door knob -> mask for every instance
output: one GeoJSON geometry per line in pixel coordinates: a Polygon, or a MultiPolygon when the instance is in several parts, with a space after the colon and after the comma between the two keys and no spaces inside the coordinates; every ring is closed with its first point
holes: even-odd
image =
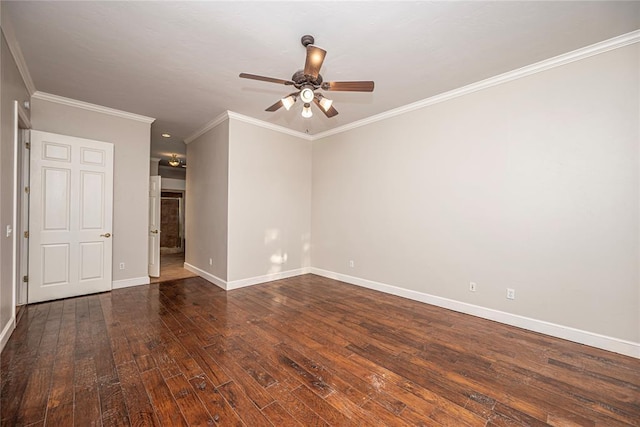
{"type": "Polygon", "coordinates": [[[112,236],[111,235],[108,231],[107,233],[99,235],[102,237],[108,238],[112,236]]]}
{"type": "Polygon", "coordinates": [[[150,232],[153,234],[158,234],[159,231],[157,230],[151,230],[150,232]]]}

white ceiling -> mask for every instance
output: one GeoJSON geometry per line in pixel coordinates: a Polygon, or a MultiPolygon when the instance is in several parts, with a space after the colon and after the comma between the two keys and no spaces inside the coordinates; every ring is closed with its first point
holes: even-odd
{"type": "Polygon", "coordinates": [[[10,20],[36,90],[156,118],[152,128],[152,156],[165,158],[172,152],[185,153],[182,141],[227,110],[296,130],[315,134],[573,50],[640,28],[640,1],[433,2],[268,2],[183,2],[161,1],[121,2],[67,2],[3,1],[2,12],[10,20]],[[265,112],[266,108],[291,91],[291,87],[237,78],[240,71],[289,80],[294,72],[304,66],[305,50],[299,41],[303,34],[311,34],[328,53],[321,72],[325,80],[375,80],[374,93],[327,92],[340,114],[330,120],[315,108],[313,119],[302,119],[300,102],[289,111],[265,112]],[[169,141],[160,137],[164,131],[174,135],[169,141]]]}

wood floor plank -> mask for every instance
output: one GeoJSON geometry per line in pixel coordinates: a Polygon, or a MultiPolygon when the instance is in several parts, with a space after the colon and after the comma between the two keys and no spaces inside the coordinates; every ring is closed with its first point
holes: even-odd
{"type": "Polygon", "coordinates": [[[218,390],[228,403],[247,426],[266,426],[271,424],[264,415],[254,403],[245,393],[243,389],[233,381],[231,381],[218,387],[218,390]]]}
{"type": "Polygon", "coordinates": [[[270,391],[273,395],[278,403],[298,422],[305,426],[328,426],[329,424],[321,417],[299,399],[294,396],[291,391],[300,386],[300,383],[296,382],[292,384],[288,383],[279,383],[271,387],[270,391]]]}
{"type": "Polygon", "coordinates": [[[100,425],[102,419],[98,389],[98,384],[95,364],[92,357],[84,357],[86,354],[86,349],[76,353],[75,368],[74,376],[75,380],[74,391],[74,400],[76,409],[74,413],[74,425],[82,426],[83,425],[100,425]]]}
{"type": "Polygon", "coordinates": [[[189,381],[201,401],[213,418],[214,422],[218,425],[233,426],[242,426],[246,425],[240,419],[238,415],[215,387],[215,385],[205,376],[193,378],[189,381]]]}
{"type": "Polygon", "coordinates": [[[37,351],[37,357],[34,361],[35,363],[31,366],[32,370],[26,375],[28,377],[24,391],[24,395],[29,397],[22,400],[17,413],[16,423],[26,425],[39,422],[45,419],[48,398],[51,388],[51,381],[55,359],[55,355],[57,351],[56,347],[61,323],[63,301],[57,301],[52,303],[45,322],[44,327],[37,351]]]}
{"type": "Polygon", "coordinates": [[[123,394],[127,407],[127,413],[132,426],[156,426],[160,424],[153,407],[148,397],[138,370],[134,361],[129,361],[117,366],[120,381],[122,385],[123,394]]]}
{"type": "Polygon", "coordinates": [[[234,358],[228,356],[225,349],[227,345],[232,346],[232,342],[225,342],[222,336],[218,336],[215,343],[204,348],[214,359],[228,374],[236,383],[233,388],[238,386],[242,388],[245,394],[261,409],[273,401],[273,397],[268,393],[264,389],[261,385],[238,364],[234,358]]]}
{"type": "Polygon", "coordinates": [[[48,425],[55,426],[74,426],[74,404],[73,400],[71,400],[51,406],[47,408],[47,413],[46,420],[48,425]]]}
{"type": "Polygon", "coordinates": [[[189,426],[181,412],[179,407],[161,375],[158,369],[153,369],[141,373],[141,378],[159,421],[162,425],[181,426],[189,426]]]}
{"type": "Polygon", "coordinates": [[[330,425],[345,425],[350,423],[349,417],[339,411],[324,399],[311,390],[306,385],[302,385],[292,391],[291,394],[300,400],[308,407],[318,414],[330,425]]]}
{"type": "Polygon", "coordinates": [[[181,341],[198,366],[214,385],[218,386],[227,382],[230,381],[230,377],[211,356],[197,340],[194,336],[188,334],[182,337],[181,336],[181,341]]]}
{"type": "Polygon", "coordinates": [[[262,409],[263,414],[265,415],[274,426],[296,426],[303,427],[303,425],[296,420],[277,403],[276,400],[262,409]]]}
{"type": "Polygon", "coordinates": [[[181,410],[183,415],[190,426],[202,426],[213,425],[214,421],[212,417],[205,408],[202,403],[198,398],[195,391],[187,380],[184,375],[177,375],[165,380],[168,387],[181,410]]]}
{"type": "Polygon", "coordinates": [[[640,427],[640,360],[577,344],[317,276],[303,275],[226,292],[197,277],[32,305],[22,308],[21,319],[0,357],[0,421],[1,425],[52,426],[128,425],[337,426],[523,426],[640,427]]]}

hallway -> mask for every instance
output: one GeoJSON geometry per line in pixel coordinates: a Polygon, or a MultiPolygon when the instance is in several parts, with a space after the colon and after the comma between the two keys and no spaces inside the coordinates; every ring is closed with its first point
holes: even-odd
{"type": "Polygon", "coordinates": [[[160,273],[160,277],[151,277],[150,283],[157,283],[193,277],[197,275],[183,268],[185,256],[184,252],[180,253],[168,254],[161,254],[160,273]]]}

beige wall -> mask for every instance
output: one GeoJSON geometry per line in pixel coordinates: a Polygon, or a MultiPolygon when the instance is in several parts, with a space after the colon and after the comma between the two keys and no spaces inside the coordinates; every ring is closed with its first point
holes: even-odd
{"type": "Polygon", "coordinates": [[[636,44],[313,142],[312,245],[314,267],[630,341],[640,342],[639,221],[640,46],[636,44]],[[516,289],[516,300],[510,301],[504,297],[507,287],[516,289]],[[475,294],[468,291],[470,281],[478,282],[475,294]]]}
{"type": "Polygon", "coordinates": [[[113,281],[148,278],[148,199],[150,152],[150,123],[135,120],[44,100],[32,98],[32,129],[114,143],[114,188],[113,229],[113,281]],[[119,270],[118,265],[124,261],[126,267],[124,270],[119,270]]]}
{"type": "Polygon", "coordinates": [[[225,282],[219,285],[234,287],[242,281],[261,280],[310,266],[311,145],[308,141],[231,118],[226,119],[187,145],[188,168],[186,185],[189,191],[186,210],[186,263],[225,282]],[[209,257],[214,265],[209,266],[209,257]]]}
{"type": "Polygon", "coordinates": [[[228,187],[229,132],[228,122],[225,121],[188,144],[187,149],[188,167],[186,173],[186,186],[189,192],[186,202],[186,247],[185,262],[190,265],[215,276],[223,281],[227,281],[228,187]],[[212,266],[208,263],[212,259],[212,266]]]}
{"type": "Polygon", "coordinates": [[[294,136],[288,135],[230,118],[229,167],[229,281],[245,279],[296,270],[310,265],[311,171],[311,143],[294,136]]]}
{"type": "Polygon", "coordinates": [[[12,321],[13,311],[13,296],[14,292],[13,283],[13,236],[6,237],[6,227],[13,224],[14,164],[14,101],[23,102],[29,100],[29,94],[2,33],[1,37],[0,56],[0,187],[1,192],[0,203],[0,332],[12,321]]]}

